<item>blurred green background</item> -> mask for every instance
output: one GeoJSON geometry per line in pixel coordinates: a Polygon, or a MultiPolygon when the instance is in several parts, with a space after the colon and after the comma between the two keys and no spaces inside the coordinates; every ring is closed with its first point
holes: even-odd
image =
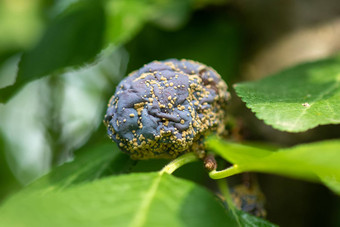
{"type": "MultiPolygon", "coordinates": [[[[116,84],[130,72],[153,60],[161,60],[169,58],[185,58],[199,61],[215,68],[229,85],[232,96],[228,111],[240,125],[244,139],[269,142],[282,146],[289,146],[299,143],[340,137],[339,126],[322,126],[304,133],[292,134],[277,131],[257,120],[254,116],[234,94],[232,86],[235,82],[260,78],[297,63],[322,58],[340,52],[340,5],[337,0],[283,1],[253,0],[55,0],[0,0],[0,88],[5,88],[0,95],[0,99],[8,101],[0,106],[0,201],[47,172],[54,166],[72,161],[74,152],[85,146],[109,143],[102,121],[108,99],[114,92],[116,84]]],[[[260,184],[267,199],[268,220],[283,226],[340,226],[340,200],[323,186],[275,176],[259,175],[260,184]]],[[[198,165],[190,165],[178,173],[196,181],[210,183],[198,165]]],[[[139,163],[134,171],[145,171],[160,166],[151,161],[139,163]]]]}

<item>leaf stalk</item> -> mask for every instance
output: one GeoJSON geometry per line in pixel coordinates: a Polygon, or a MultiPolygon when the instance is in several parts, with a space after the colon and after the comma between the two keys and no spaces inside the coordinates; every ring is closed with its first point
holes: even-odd
{"type": "Polygon", "coordinates": [[[209,172],[209,174],[210,178],[215,179],[219,179],[224,178],[237,174],[241,173],[242,171],[237,164],[236,164],[232,166],[220,171],[213,170],[209,172]]]}

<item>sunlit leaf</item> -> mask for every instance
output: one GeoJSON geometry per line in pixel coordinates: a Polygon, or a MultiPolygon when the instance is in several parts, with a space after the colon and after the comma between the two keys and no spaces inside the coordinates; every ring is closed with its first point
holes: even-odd
{"type": "Polygon", "coordinates": [[[236,85],[235,89],[237,93],[251,110],[255,113],[258,118],[277,129],[292,132],[301,132],[320,125],[331,124],[340,124],[340,56],[328,59],[304,64],[288,69],[269,77],[257,81],[241,83],[236,85]]]}
{"type": "Polygon", "coordinates": [[[83,184],[60,191],[55,191],[43,193],[36,191],[15,196],[8,200],[0,209],[0,226],[94,226],[172,226],[236,226],[235,222],[216,197],[201,187],[191,182],[185,181],[166,174],[152,173],[132,174],[106,178],[90,183],[83,184]]]}
{"type": "Polygon", "coordinates": [[[333,140],[306,144],[274,151],[264,149],[220,140],[216,138],[212,138],[208,143],[209,147],[224,158],[226,160],[237,165],[237,167],[241,172],[252,171],[277,174],[297,178],[314,181],[321,181],[325,182],[325,184],[339,194],[340,176],[340,140],[333,140]]]}
{"type": "Polygon", "coordinates": [[[108,43],[115,43],[115,44],[128,41],[136,34],[138,33],[143,26],[148,20],[152,11],[146,1],[130,0],[110,0],[106,2],[105,8],[107,28],[105,32],[105,41],[108,43]]]}
{"type": "Polygon", "coordinates": [[[332,174],[324,175],[320,174],[319,176],[321,181],[328,187],[334,191],[336,193],[340,195],[340,176],[337,174],[332,174]]]}
{"type": "Polygon", "coordinates": [[[164,1],[150,0],[108,0],[105,6],[107,26],[106,33],[106,42],[110,43],[112,42],[116,44],[129,41],[133,36],[139,32],[146,22],[151,22],[159,24],[162,28],[169,29],[173,29],[180,26],[189,18],[190,6],[190,1],[186,0],[179,1],[175,0],[164,1]]]}
{"type": "Polygon", "coordinates": [[[30,47],[34,44],[40,33],[43,26],[43,19],[40,14],[40,11],[42,7],[42,1],[38,0],[23,1],[19,0],[12,0],[10,1],[0,1],[0,59],[2,60],[3,55],[5,55],[14,51],[19,51],[26,49],[30,47]]]}

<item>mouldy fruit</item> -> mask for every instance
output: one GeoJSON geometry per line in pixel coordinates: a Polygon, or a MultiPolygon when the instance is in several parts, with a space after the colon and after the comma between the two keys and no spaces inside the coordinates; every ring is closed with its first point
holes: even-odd
{"type": "Polygon", "coordinates": [[[263,194],[260,190],[258,185],[254,185],[251,187],[247,187],[244,185],[237,185],[237,186],[232,187],[230,192],[232,200],[237,208],[253,215],[264,218],[266,217],[266,211],[264,207],[265,198],[263,194]]]}
{"type": "Polygon", "coordinates": [[[121,150],[127,153],[134,159],[167,158],[174,158],[181,154],[199,149],[206,134],[214,131],[219,133],[218,126],[223,129],[224,107],[228,97],[227,86],[216,71],[200,63],[189,60],[182,60],[170,59],[163,61],[154,61],[133,72],[118,84],[115,94],[110,99],[104,121],[107,127],[109,137],[118,144],[121,150]]]}

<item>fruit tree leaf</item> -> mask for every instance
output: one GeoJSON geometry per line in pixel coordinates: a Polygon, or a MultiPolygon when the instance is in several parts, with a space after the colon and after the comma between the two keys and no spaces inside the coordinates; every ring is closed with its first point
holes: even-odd
{"type": "Polygon", "coordinates": [[[188,19],[192,2],[188,0],[184,0],[180,1],[176,0],[161,1],[153,0],[108,0],[105,5],[105,9],[107,17],[106,41],[108,42],[119,43],[128,41],[141,30],[145,23],[149,22],[156,23],[166,29],[173,29],[180,26],[188,19]]]}
{"type": "Polygon", "coordinates": [[[326,186],[330,188],[336,193],[340,195],[340,176],[337,174],[329,174],[325,175],[319,175],[319,176],[321,180],[326,186]]]}
{"type": "Polygon", "coordinates": [[[296,132],[306,131],[319,125],[332,124],[340,124],[340,56],[328,59],[309,63],[302,64],[257,81],[236,84],[235,89],[237,93],[251,110],[255,113],[257,117],[275,128],[283,131],[296,132]]]}
{"type": "Polygon", "coordinates": [[[256,217],[245,212],[243,212],[239,210],[236,211],[236,212],[239,217],[240,222],[242,226],[249,227],[276,227],[278,226],[274,224],[269,222],[269,221],[256,217]]]}
{"type": "Polygon", "coordinates": [[[7,226],[127,226],[172,226],[233,226],[237,225],[232,216],[224,208],[221,202],[213,195],[201,187],[191,182],[177,178],[167,174],[151,173],[139,173],[105,178],[92,182],[71,187],[64,190],[41,193],[37,191],[14,196],[5,202],[0,209],[0,226],[7,226]]]}
{"type": "Polygon", "coordinates": [[[128,41],[141,30],[144,24],[148,22],[154,22],[165,28],[175,28],[181,25],[188,19],[191,5],[189,0],[178,1],[176,0],[167,1],[143,0],[110,0],[104,1],[88,0],[84,1],[74,0],[72,1],[63,1],[55,3],[52,13],[57,15],[48,25],[41,39],[33,49],[23,54],[22,58],[19,64],[16,83],[0,90],[0,102],[6,102],[27,83],[52,73],[59,73],[66,67],[73,67],[80,66],[92,61],[102,48],[106,48],[110,44],[117,46],[128,41]]]}
{"type": "Polygon", "coordinates": [[[80,65],[90,60],[101,50],[103,41],[103,32],[105,25],[105,17],[103,8],[99,1],[92,1],[81,1],[71,5],[68,9],[53,20],[47,28],[41,39],[33,49],[23,54],[22,58],[19,64],[16,83],[13,85],[0,90],[0,101],[3,102],[7,100],[28,82],[37,79],[53,72],[63,67],[80,65]]]}
{"type": "Polygon", "coordinates": [[[95,145],[91,147],[81,149],[76,152],[74,161],[62,165],[55,168],[51,172],[37,180],[27,187],[25,190],[42,189],[47,188],[48,190],[55,189],[62,189],[75,184],[96,180],[104,175],[111,174],[117,174],[125,172],[131,163],[129,156],[122,153],[115,144],[110,142],[99,145],[95,145]]]}
{"type": "Polygon", "coordinates": [[[237,167],[241,172],[248,171],[252,171],[277,174],[297,178],[314,181],[320,181],[325,182],[327,186],[337,193],[339,193],[340,177],[340,140],[333,140],[300,145],[289,148],[281,149],[274,151],[264,149],[225,141],[215,138],[211,138],[208,142],[208,146],[226,160],[237,165],[237,167]]]}

